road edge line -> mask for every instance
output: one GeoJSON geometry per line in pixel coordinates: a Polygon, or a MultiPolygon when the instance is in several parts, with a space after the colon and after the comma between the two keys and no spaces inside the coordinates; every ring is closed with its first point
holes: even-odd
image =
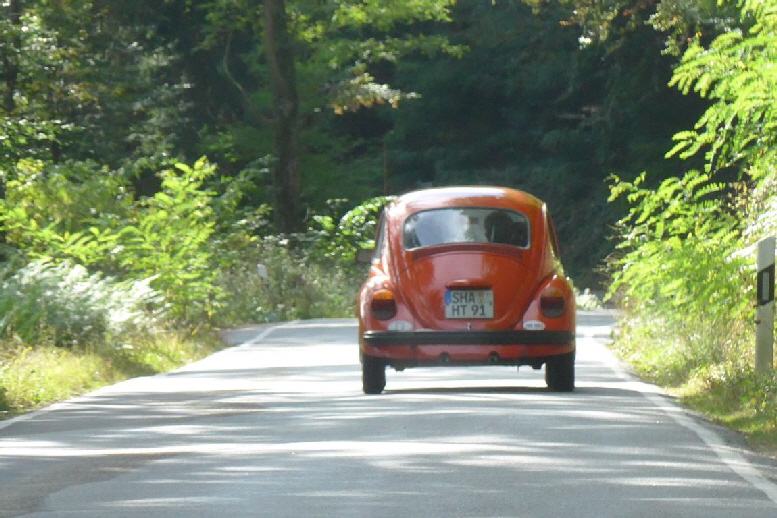
{"type": "Polygon", "coordinates": [[[285,328],[290,327],[299,323],[299,319],[291,321],[276,325],[273,325],[261,331],[260,333],[249,340],[235,346],[235,347],[240,348],[249,347],[260,343],[268,337],[272,332],[276,330],[285,328]]]}
{"type": "MultiPolygon", "coordinates": [[[[639,393],[679,425],[697,435],[718,457],[725,465],[751,486],[762,492],[768,499],[777,505],[777,485],[766,477],[757,467],[744,456],[732,449],[721,436],[709,427],[697,423],[689,416],[685,407],[668,401],[665,397],[645,391],[640,388],[639,393]]],[[[607,352],[610,357],[609,366],[622,380],[630,382],[636,381],[641,385],[648,386],[655,386],[646,383],[630,372],[618,358],[604,345],[600,344],[607,352]]]]}

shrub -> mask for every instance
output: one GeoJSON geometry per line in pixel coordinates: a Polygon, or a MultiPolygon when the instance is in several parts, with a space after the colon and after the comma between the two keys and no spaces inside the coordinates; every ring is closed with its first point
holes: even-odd
{"type": "Polygon", "coordinates": [[[169,317],[183,321],[198,322],[208,317],[215,297],[215,273],[210,242],[216,226],[215,205],[217,201],[216,193],[205,186],[215,176],[215,168],[202,158],[192,166],[177,164],[160,173],[161,189],[154,196],[137,199],[130,195],[120,175],[106,172],[95,181],[96,171],[83,164],[70,164],[60,167],[32,161],[20,161],[17,180],[8,183],[8,196],[0,201],[0,219],[9,244],[15,246],[28,257],[41,260],[70,261],[123,278],[146,281],[164,297],[169,306],[169,317]],[[41,206],[52,207],[46,211],[37,210],[41,206]]]}
{"type": "Polygon", "coordinates": [[[215,169],[202,158],[192,168],[182,163],[161,173],[162,185],[160,192],[137,203],[136,216],[117,231],[116,261],[131,278],[149,278],[152,286],[163,295],[169,306],[170,317],[188,322],[195,322],[209,315],[212,311],[211,302],[217,297],[215,280],[218,274],[214,271],[209,241],[214,232],[216,223],[212,204],[216,193],[204,187],[205,182],[213,176],[215,169]]]}
{"type": "Polygon", "coordinates": [[[642,374],[662,384],[678,387],[686,402],[752,435],[769,436],[777,429],[777,375],[753,370],[752,331],[754,322],[752,252],[749,258],[740,251],[775,230],[775,197],[777,112],[774,108],[777,12],[774,2],[744,0],[740,4],[744,30],[731,30],[716,38],[705,48],[700,41],[690,44],[671,81],[685,93],[693,90],[712,102],[692,130],[675,134],[676,146],[666,155],[684,158],[704,155],[705,173],[690,171],[681,178],[667,180],[654,190],[643,187],[644,174],[634,183],[615,181],[611,199],[626,195],[632,209],[619,224],[619,253],[608,262],[615,279],[609,294],[617,294],[628,312],[615,348],[642,374]],[[726,184],[712,182],[713,175],[739,173],[738,181],[726,184]]]}
{"type": "Polygon", "coordinates": [[[82,266],[68,262],[58,263],[39,259],[12,273],[8,273],[0,286],[0,339],[30,345],[52,343],[59,346],[66,346],[108,343],[112,337],[140,332],[148,332],[156,327],[162,314],[161,298],[149,285],[149,280],[122,282],[115,282],[98,274],[91,274],[82,266]]]}
{"type": "Polygon", "coordinates": [[[621,241],[617,247],[618,255],[612,257],[609,264],[614,281],[610,289],[610,297],[616,293],[637,327],[643,325],[661,329],[661,336],[658,340],[664,350],[665,358],[654,357],[657,367],[669,361],[681,375],[700,365],[724,360],[732,346],[742,341],[743,320],[752,314],[749,259],[736,254],[743,246],[740,237],[743,225],[727,209],[723,184],[711,182],[708,175],[692,171],[683,177],[665,180],[657,189],[643,188],[644,174],[633,183],[619,182],[613,186],[612,199],[625,195],[632,204],[631,212],[618,223],[621,241]]]}
{"type": "Polygon", "coordinates": [[[297,319],[353,316],[357,290],[362,276],[354,276],[351,269],[325,260],[289,239],[277,237],[264,237],[256,246],[255,252],[242,261],[222,270],[220,277],[220,290],[232,294],[229,301],[219,304],[215,319],[223,325],[254,322],[285,321],[297,319]]]}
{"type": "Polygon", "coordinates": [[[321,258],[333,259],[344,265],[352,265],[355,261],[356,252],[361,248],[368,248],[374,245],[373,239],[376,232],[377,222],[381,212],[387,203],[395,198],[392,196],[382,196],[369,199],[340,215],[339,207],[345,204],[346,200],[329,200],[330,213],[312,216],[313,226],[308,233],[308,237],[313,243],[312,252],[321,258]]]}
{"type": "Polygon", "coordinates": [[[577,309],[586,310],[597,310],[603,308],[602,302],[597,295],[592,292],[589,288],[585,288],[582,293],[575,287],[575,300],[577,309]]]}
{"type": "Polygon", "coordinates": [[[366,267],[356,263],[355,256],[358,248],[371,246],[380,211],[392,197],[375,197],[347,210],[347,200],[329,200],[327,213],[311,216],[311,227],[306,233],[284,236],[256,235],[266,227],[267,210],[263,208],[237,221],[227,233],[216,238],[222,253],[213,253],[221,264],[218,291],[226,295],[217,301],[214,318],[221,326],[257,322],[327,317],[350,317],[354,315],[357,290],[366,275],[366,267]]]}

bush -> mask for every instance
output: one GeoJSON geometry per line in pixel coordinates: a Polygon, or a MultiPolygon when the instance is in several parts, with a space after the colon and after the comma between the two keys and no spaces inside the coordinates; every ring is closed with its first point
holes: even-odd
{"type": "Polygon", "coordinates": [[[636,338],[638,342],[644,342],[642,334],[650,333],[651,329],[660,330],[660,335],[648,343],[640,361],[656,363],[652,370],[675,373],[669,378],[678,380],[700,365],[724,361],[732,352],[739,355],[738,344],[742,342],[743,324],[753,313],[749,263],[753,260],[736,254],[743,246],[740,237],[743,225],[727,209],[723,184],[712,183],[707,175],[692,171],[683,177],[665,180],[656,190],[643,187],[644,175],[634,183],[620,182],[613,186],[613,198],[625,195],[632,204],[629,214],[619,222],[620,242],[617,255],[612,257],[609,264],[614,281],[610,289],[610,297],[617,294],[634,328],[646,328],[636,338]],[[653,342],[661,349],[655,356],[650,353],[653,342]]]}
{"type": "Polygon", "coordinates": [[[0,289],[0,410],[24,411],[131,377],[166,371],[207,355],[218,348],[218,342],[207,335],[195,336],[190,333],[165,329],[166,315],[162,297],[150,287],[148,280],[117,282],[73,263],[38,260],[15,271],[5,271],[0,289]]]}
{"type": "Polygon", "coordinates": [[[226,295],[215,304],[214,320],[223,326],[256,322],[279,321],[310,318],[351,317],[355,314],[356,292],[366,276],[366,267],[355,262],[355,256],[359,248],[372,246],[378,218],[383,207],[393,197],[375,197],[347,210],[347,200],[329,200],[327,213],[312,216],[311,227],[306,233],[285,236],[257,235],[266,225],[267,210],[263,208],[239,220],[216,240],[221,253],[214,253],[221,265],[217,291],[226,295]]]}
{"type": "Polygon", "coordinates": [[[232,294],[228,300],[219,304],[214,318],[222,325],[231,325],[258,322],[286,321],[295,319],[353,317],[355,309],[356,293],[366,272],[360,275],[354,275],[351,268],[341,266],[317,256],[307,249],[289,239],[277,237],[266,237],[257,244],[253,254],[221,271],[219,282],[221,291],[232,294]]]}
{"type": "Polygon", "coordinates": [[[0,286],[0,340],[32,345],[51,344],[66,346],[109,343],[113,337],[150,331],[158,325],[163,309],[159,295],[149,287],[149,280],[122,282],[115,282],[98,274],[91,274],[82,266],[67,262],[57,264],[51,261],[35,261],[12,273],[8,273],[0,286]]]}
{"type": "Polygon", "coordinates": [[[602,302],[597,295],[592,292],[589,288],[585,288],[582,293],[575,287],[575,300],[577,309],[584,310],[597,310],[603,308],[602,302]]]}
{"type": "Polygon", "coordinates": [[[754,318],[753,259],[739,252],[775,229],[775,132],[777,113],[774,109],[776,23],[774,2],[744,0],[740,5],[744,30],[730,30],[714,39],[705,49],[701,42],[692,42],[671,79],[685,94],[693,90],[713,101],[693,129],[675,134],[676,146],[666,155],[686,158],[703,155],[706,172],[688,171],[682,178],[668,179],[655,189],[643,188],[644,174],[634,183],[616,181],[610,200],[624,195],[632,206],[628,216],[619,222],[618,254],[609,260],[614,279],[610,294],[622,300],[627,315],[616,348],[639,372],[660,384],[678,387],[688,403],[748,433],[774,436],[777,424],[777,377],[772,373],[760,373],[753,370],[752,333],[754,318]],[[739,173],[738,181],[725,184],[712,182],[713,175],[739,173]]]}
{"type": "Polygon", "coordinates": [[[385,205],[396,197],[390,196],[380,196],[365,201],[341,215],[339,208],[348,201],[344,200],[329,200],[330,214],[316,215],[312,218],[313,225],[308,234],[308,240],[312,242],[312,252],[320,258],[332,259],[342,265],[354,265],[357,251],[361,248],[369,248],[374,246],[373,239],[376,233],[378,219],[385,205]]]}

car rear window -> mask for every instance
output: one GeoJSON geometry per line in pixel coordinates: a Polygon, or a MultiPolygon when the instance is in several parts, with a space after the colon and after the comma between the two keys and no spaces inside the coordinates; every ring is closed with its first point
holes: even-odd
{"type": "Polygon", "coordinates": [[[487,208],[468,208],[447,208],[424,211],[412,214],[405,220],[403,241],[405,249],[410,250],[431,246],[453,243],[498,243],[524,248],[529,248],[529,226],[527,216],[511,210],[487,208]]]}

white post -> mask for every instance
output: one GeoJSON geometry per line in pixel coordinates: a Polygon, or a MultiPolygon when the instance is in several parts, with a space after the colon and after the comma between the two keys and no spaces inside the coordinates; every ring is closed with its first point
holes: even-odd
{"type": "Polygon", "coordinates": [[[768,237],[758,242],[757,261],[757,285],[756,328],[756,344],[755,367],[757,371],[766,372],[773,368],[773,349],[775,305],[774,301],[775,291],[775,237],[768,237]]]}

